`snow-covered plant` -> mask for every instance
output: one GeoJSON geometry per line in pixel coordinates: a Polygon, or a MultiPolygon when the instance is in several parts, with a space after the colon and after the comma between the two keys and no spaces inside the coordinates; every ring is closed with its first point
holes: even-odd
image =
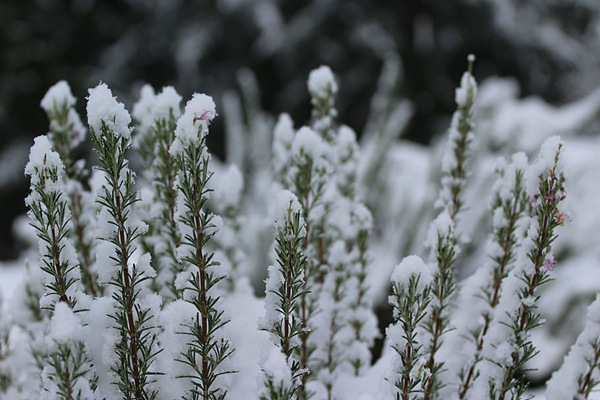
{"type": "MultiPolygon", "coordinates": [[[[559,227],[572,219],[566,208],[564,163],[573,162],[566,145],[556,136],[529,146],[542,149],[532,166],[524,153],[515,153],[509,162],[490,156],[486,125],[475,124],[478,110],[472,58],[455,94],[457,107],[443,148],[429,150],[393,140],[410,117],[410,105],[395,98],[387,84],[398,84],[401,74],[399,60],[388,56],[368,127],[377,131],[364,134],[360,145],[354,131],[336,120],[335,101],[339,83],[329,67],[318,67],[307,79],[314,111],[309,125],[296,129],[289,114],[279,116],[269,150],[270,118],[259,109],[255,78],[248,70],[239,73],[244,103],[233,93],[223,98],[227,135],[240,143],[228,143],[227,162],[211,156],[206,142],[210,126],[217,113],[212,97],[196,93],[181,112],[181,97],[169,86],[158,93],[145,85],[133,110],[134,129],[129,114],[104,83],[89,91],[87,108],[89,132],[101,165],[88,174],[81,163],[71,161],[86,131],[74,110],[75,99],[65,81],[52,87],[41,103],[50,120],[50,134],[36,138],[26,172],[31,178],[31,193],[26,200],[34,233],[20,232],[38,250],[26,253],[27,277],[0,311],[0,394],[12,400],[46,399],[319,400],[498,400],[528,398],[528,374],[544,344],[538,345],[546,294],[539,289],[559,275],[571,248],[556,240],[559,227]],[[136,180],[129,161],[131,152],[139,151],[145,172],[136,180]],[[384,310],[385,298],[392,305],[391,322],[384,331],[384,310]],[[377,337],[383,337],[383,354],[373,350],[377,337]],[[441,185],[428,180],[441,170],[441,185]]],[[[546,399],[588,399],[600,380],[600,343],[596,300],[589,310],[588,324],[557,374],[548,383],[546,399]]]]}
{"type": "Polygon", "coordinates": [[[81,277],[84,288],[87,293],[94,296],[101,290],[96,281],[96,276],[92,269],[93,260],[92,256],[93,240],[93,233],[91,227],[94,216],[94,196],[84,188],[81,182],[86,176],[87,172],[84,168],[84,161],[80,160],[75,163],[72,159],[72,151],[84,141],[86,132],[78,114],[74,108],[76,101],[67,82],[62,80],[50,88],[42,100],[41,105],[50,120],[50,131],[48,136],[65,167],[65,186],[69,196],[72,223],[71,236],[75,244],[80,261],[81,277]]]}
{"type": "Polygon", "coordinates": [[[461,238],[460,234],[457,230],[459,213],[464,207],[464,191],[467,173],[467,159],[470,152],[470,145],[473,139],[473,108],[476,89],[476,83],[472,75],[473,56],[469,56],[469,70],[463,74],[460,87],[456,91],[455,98],[458,108],[453,117],[449,132],[448,144],[444,155],[442,169],[443,174],[440,194],[436,204],[442,211],[432,224],[428,238],[428,244],[430,248],[430,261],[435,267],[431,283],[431,293],[430,310],[423,319],[422,324],[430,336],[424,347],[428,357],[427,365],[430,375],[423,387],[425,400],[434,399],[443,385],[439,377],[444,369],[444,362],[439,360],[437,353],[443,343],[443,337],[451,329],[449,308],[456,286],[454,265],[457,260],[461,238]]]}
{"type": "Polygon", "coordinates": [[[285,358],[285,362],[282,367],[290,379],[277,379],[282,372],[269,368],[275,355],[270,354],[263,364],[263,369],[265,376],[264,388],[265,392],[260,398],[276,400],[290,400],[296,398],[297,394],[301,387],[301,377],[310,371],[303,367],[297,350],[300,345],[300,338],[303,333],[300,304],[301,298],[306,294],[303,276],[306,259],[302,252],[302,245],[306,232],[305,223],[301,216],[301,206],[293,193],[285,190],[280,193],[277,201],[276,226],[275,239],[276,243],[277,265],[269,267],[269,275],[266,287],[266,314],[259,324],[261,328],[269,332],[272,340],[285,358]]]}
{"type": "Polygon", "coordinates": [[[222,327],[229,322],[225,314],[218,285],[226,276],[220,272],[219,263],[214,258],[214,253],[205,247],[218,230],[222,220],[208,212],[205,208],[209,193],[208,182],[212,175],[209,169],[210,156],[206,146],[206,138],[211,120],[216,116],[215,105],[211,97],[202,94],[197,94],[187,103],[184,112],[177,122],[174,141],[169,151],[175,157],[179,171],[176,184],[178,190],[176,216],[181,234],[181,242],[178,249],[178,256],[184,264],[189,277],[181,286],[184,290],[183,299],[194,307],[195,313],[190,320],[182,324],[182,334],[187,336],[187,348],[182,352],[178,361],[186,365],[188,371],[180,377],[189,379],[192,386],[184,398],[210,400],[225,399],[227,391],[221,384],[220,376],[235,372],[225,367],[225,362],[234,350],[229,340],[222,335],[222,327]]]}
{"type": "Polygon", "coordinates": [[[390,301],[394,308],[395,324],[389,327],[387,333],[391,346],[397,354],[395,362],[395,376],[393,382],[397,390],[397,398],[404,400],[410,400],[417,394],[423,392],[423,387],[427,387],[430,376],[425,367],[426,359],[423,350],[423,345],[417,335],[417,330],[421,321],[426,315],[426,311],[430,301],[429,293],[431,280],[429,269],[423,261],[417,256],[408,256],[395,269],[391,277],[393,292],[390,301]]]}
{"type": "Polygon", "coordinates": [[[497,322],[502,328],[496,327],[492,343],[496,348],[496,355],[487,358],[501,369],[501,374],[490,381],[490,391],[494,399],[502,400],[506,398],[522,398],[527,387],[527,383],[517,372],[524,368],[526,363],[537,354],[536,348],[529,338],[529,332],[543,323],[541,316],[537,310],[536,303],[539,287],[548,282],[555,267],[555,262],[551,247],[557,236],[555,230],[563,224],[568,215],[562,208],[562,202],[565,198],[565,175],[559,158],[563,144],[559,137],[554,137],[547,140],[542,147],[537,161],[528,170],[528,181],[527,192],[531,201],[530,222],[526,238],[521,248],[516,267],[503,282],[502,295],[498,307],[497,322]],[[497,335],[504,329],[509,330],[509,334],[501,339],[497,335]],[[498,346],[502,346],[502,355],[498,350],[498,346]]]}
{"type": "Polygon", "coordinates": [[[459,309],[470,307],[482,315],[483,319],[473,319],[471,315],[463,314],[464,318],[456,321],[458,334],[467,339],[471,344],[459,373],[460,383],[459,395],[461,399],[465,398],[475,379],[479,374],[478,364],[482,361],[482,350],[495,310],[500,298],[500,290],[502,282],[514,266],[517,250],[523,234],[520,230],[529,203],[525,188],[525,170],[527,166],[527,158],[522,152],[514,155],[511,165],[507,165],[503,158],[498,161],[497,171],[499,176],[494,186],[491,207],[493,215],[492,233],[488,241],[488,260],[480,269],[462,285],[459,296],[459,309]]]}
{"type": "Polygon", "coordinates": [[[117,337],[114,347],[116,358],[111,366],[114,381],[124,399],[155,399],[158,392],[151,386],[158,371],[154,370],[152,363],[159,351],[156,340],[156,312],[151,301],[142,301],[141,296],[146,282],[155,275],[148,255],[135,258],[134,253],[137,248],[137,240],[145,233],[147,226],[138,219],[132,209],[139,198],[134,188],[134,173],[129,169],[126,154],[132,144],[130,123],[131,119],[123,104],[116,101],[108,87],[104,83],[90,90],[87,107],[90,134],[101,164],[100,169],[104,174],[105,181],[98,193],[97,201],[102,207],[98,217],[97,237],[103,241],[99,246],[97,257],[102,261],[99,280],[110,287],[109,291],[115,307],[109,316],[113,321],[117,337]]]}
{"type": "Polygon", "coordinates": [[[166,87],[156,96],[151,86],[144,86],[141,91],[140,99],[133,109],[133,118],[138,121],[139,132],[134,139],[144,160],[146,179],[153,190],[151,196],[154,200],[145,215],[149,230],[148,234],[144,236],[142,243],[147,251],[152,255],[156,276],[152,278],[152,290],[163,295],[167,299],[174,299],[181,298],[181,292],[176,289],[174,284],[176,275],[182,271],[182,264],[177,260],[176,249],[181,240],[175,215],[177,189],[174,184],[178,169],[176,161],[169,151],[175,137],[176,122],[180,115],[180,106],[181,98],[172,87],[166,87]]]}

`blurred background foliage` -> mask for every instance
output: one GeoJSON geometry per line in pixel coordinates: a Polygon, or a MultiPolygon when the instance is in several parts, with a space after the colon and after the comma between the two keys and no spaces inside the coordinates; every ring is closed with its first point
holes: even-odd
{"type": "MultiPolygon", "coordinates": [[[[324,0],[302,1],[268,0],[227,0],[197,1],[175,0],[3,0],[0,4],[0,209],[0,260],[17,257],[19,249],[10,232],[13,219],[25,210],[23,200],[29,188],[22,171],[33,137],[46,133],[48,122],[38,104],[48,88],[58,80],[67,79],[79,100],[78,108],[84,120],[86,89],[105,81],[130,109],[143,82],[158,88],[172,84],[186,100],[193,92],[206,92],[215,98],[219,110],[225,93],[241,90],[239,85],[254,75],[260,95],[255,106],[274,116],[285,110],[297,121],[307,121],[310,115],[310,102],[305,83],[310,70],[322,64],[331,65],[341,84],[338,106],[341,121],[361,133],[384,60],[394,54],[401,58],[404,77],[396,92],[414,103],[414,115],[404,137],[424,144],[446,129],[448,118],[454,109],[454,90],[470,52],[477,55],[475,74],[479,82],[492,75],[511,76],[518,80],[522,96],[537,95],[556,105],[587,94],[598,85],[600,74],[600,6],[598,0],[508,0],[499,2],[492,0],[324,0]]],[[[210,144],[213,152],[223,157],[223,118],[216,119],[210,144]]]]}

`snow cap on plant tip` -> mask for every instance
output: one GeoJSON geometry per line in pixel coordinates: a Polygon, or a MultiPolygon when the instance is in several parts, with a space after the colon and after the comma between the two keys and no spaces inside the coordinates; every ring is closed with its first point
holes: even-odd
{"type": "Polygon", "coordinates": [[[88,90],[89,93],[87,107],[88,123],[89,127],[100,134],[103,122],[117,137],[129,138],[131,134],[131,129],[129,126],[131,119],[130,115],[125,108],[124,104],[117,101],[116,97],[113,97],[112,93],[106,84],[101,83],[94,88],[88,90]]]}
{"type": "Polygon", "coordinates": [[[146,127],[150,126],[154,123],[153,110],[156,99],[156,95],[154,90],[152,86],[148,84],[142,86],[140,92],[140,96],[139,100],[135,103],[133,107],[132,114],[133,118],[141,125],[146,127]]]}
{"type": "MultiPolygon", "coordinates": [[[[171,85],[163,88],[161,92],[155,96],[153,108],[154,119],[167,119],[172,109],[174,118],[178,118],[181,114],[180,105],[182,98],[171,85]]],[[[213,111],[214,109],[214,102],[213,104],[213,111]]],[[[214,117],[214,112],[212,117],[214,117]]]]}
{"type": "MultiPolygon", "coordinates": [[[[540,149],[540,151],[536,162],[529,167],[526,173],[527,183],[527,192],[530,197],[539,195],[539,177],[549,173],[555,166],[556,158],[560,148],[565,144],[559,136],[554,136],[545,140],[540,149]]],[[[563,173],[563,166],[562,157],[559,157],[557,166],[555,173],[558,175],[563,173]]]]}
{"type": "Polygon", "coordinates": [[[327,144],[317,132],[308,127],[304,126],[297,132],[292,145],[292,154],[295,156],[308,155],[314,160],[324,156],[328,153],[329,149],[327,144]]]}
{"type": "Polygon", "coordinates": [[[39,182],[41,170],[44,169],[56,169],[58,174],[60,175],[64,169],[64,165],[58,153],[52,149],[52,144],[46,135],[35,137],[34,144],[30,150],[29,161],[26,165],[25,170],[25,174],[31,176],[32,186],[39,182]]]}
{"type": "Polygon", "coordinates": [[[178,120],[175,132],[176,138],[170,150],[171,154],[175,155],[180,154],[183,150],[191,144],[199,145],[202,139],[208,132],[208,127],[213,118],[216,116],[216,108],[212,97],[202,94],[194,93],[193,97],[187,102],[184,112],[178,120]]]}
{"type": "MultiPolygon", "coordinates": [[[[455,90],[455,101],[458,106],[462,107],[466,105],[469,100],[472,101],[477,93],[477,83],[470,70],[462,74],[460,87],[455,90]]],[[[472,63],[474,59],[469,58],[469,62],[472,63]]]]}
{"type": "Polygon", "coordinates": [[[282,144],[289,147],[292,143],[294,139],[294,129],[293,122],[289,114],[285,113],[281,113],[274,128],[274,146],[277,144],[282,144]]]}
{"type": "MultiPolygon", "coordinates": [[[[288,190],[282,190],[277,196],[275,203],[275,226],[277,230],[284,230],[287,223],[288,215],[292,216],[296,213],[302,213],[302,207],[299,202],[295,194],[288,190]]],[[[303,225],[303,220],[301,216],[301,225],[303,225]]]]}
{"type": "Polygon", "coordinates": [[[327,66],[320,66],[320,67],[311,71],[308,80],[308,88],[310,93],[313,97],[320,98],[328,97],[329,92],[336,95],[338,88],[333,71],[327,66]]]}
{"type": "Polygon", "coordinates": [[[412,276],[419,276],[418,288],[419,293],[421,291],[430,284],[432,278],[430,269],[421,258],[415,255],[406,256],[395,268],[391,276],[391,281],[396,284],[407,288],[409,284],[409,281],[412,276]]]}
{"type": "Polygon", "coordinates": [[[66,81],[62,80],[54,85],[48,90],[43,98],[40,103],[41,108],[47,113],[53,112],[54,108],[57,107],[65,106],[69,108],[74,106],[76,102],[76,98],[72,94],[71,89],[69,85],[66,81]]]}

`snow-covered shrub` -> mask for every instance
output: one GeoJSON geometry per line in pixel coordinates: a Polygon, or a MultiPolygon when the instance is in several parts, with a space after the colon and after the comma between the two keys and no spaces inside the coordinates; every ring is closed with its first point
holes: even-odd
{"type": "MultiPolygon", "coordinates": [[[[393,141],[411,113],[409,104],[390,98],[386,84],[399,74],[395,59],[389,59],[373,104],[372,130],[361,146],[353,129],[338,123],[335,102],[339,83],[326,65],[314,70],[307,79],[313,106],[312,121],[297,129],[288,114],[281,115],[274,127],[272,145],[266,148],[271,129],[256,106],[247,105],[249,136],[240,150],[229,142],[230,165],[212,157],[205,141],[217,112],[213,98],[196,93],[181,111],[181,97],[170,86],[157,93],[145,85],[131,117],[104,83],[90,90],[87,100],[88,129],[100,163],[90,172],[70,154],[86,133],[74,109],[75,99],[65,81],[51,88],[41,104],[50,118],[50,133],[35,139],[25,173],[31,177],[31,193],[26,200],[38,250],[31,260],[20,291],[14,294],[0,316],[0,392],[8,399],[245,399],[296,400],[523,399],[529,386],[526,373],[543,347],[536,336],[544,324],[543,290],[562,268],[561,248],[570,246],[555,239],[570,219],[567,175],[568,147],[558,136],[533,140],[541,150],[532,164],[525,153],[515,153],[509,162],[491,155],[496,147],[482,131],[496,125],[477,126],[477,112],[493,113],[495,108],[478,97],[472,58],[455,94],[457,106],[445,143],[425,158],[423,151],[393,141]],[[392,321],[383,333],[379,331],[376,311],[390,294],[392,321]],[[145,168],[138,181],[128,161],[131,151],[139,151],[145,168]],[[377,339],[384,339],[382,356],[371,352],[377,339]],[[430,176],[439,182],[439,190],[432,190],[430,176]]],[[[588,322],[561,369],[548,384],[547,399],[588,398],[599,380],[598,300],[590,308],[588,322]]],[[[229,138],[241,138],[240,106],[233,97],[226,99],[229,138]]],[[[252,77],[247,75],[247,99],[252,97],[252,77]]]]}

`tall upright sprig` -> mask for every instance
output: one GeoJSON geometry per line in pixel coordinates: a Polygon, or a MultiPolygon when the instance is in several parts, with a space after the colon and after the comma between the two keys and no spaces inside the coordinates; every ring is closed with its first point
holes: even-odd
{"type": "Polygon", "coordinates": [[[526,363],[536,355],[537,351],[530,338],[530,331],[544,322],[537,310],[538,288],[552,279],[550,273],[554,269],[555,261],[551,251],[552,244],[557,237],[556,228],[564,223],[566,213],[559,208],[565,196],[565,176],[560,163],[560,154],[563,144],[559,137],[552,137],[543,143],[537,162],[528,169],[528,191],[531,201],[531,221],[526,242],[522,248],[523,254],[518,265],[506,279],[503,287],[499,308],[502,313],[500,323],[509,329],[508,338],[504,339],[510,349],[510,358],[504,359],[490,358],[502,370],[499,379],[490,380],[490,392],[495,400],[503,400],[508,396],[512,399],[521,399],[527,387],[527,381],[517,373],[524,368],[526,363]]]}
{"type": "Polygon", "coordinates": [[[308,80],[308,88],[311,95],[311,100],[313,107],[312,115],[313,119],[312,127],[315,131],[319,132],[325,140],[332,141],[334,133],[332,129],[335,117],[337,116],[337,111],[335,107],[335,96],[338,91],[338,86],[335,80],[334,74],[328,66],[322,66],[311,71],[308,80]]]}
{"type": "Polygon", "coordinates": [[[148,227],[134,217],[133,206],[139,199],[134,189],[134,176],[128,165],[125,155],[132,144],[130,124],[131,119],[123,104],[116,101],[110,90],[104,83],[90,90],[87,108],[90,133],[101,164],[100,169],[105,175],[105,184],[98,193],[97,201],[103,208],[99,215],[98,235],[103,241],[101,251],[106,258],[101,260],[104,264],[99,278],[113,287],[112,298],[115,303],[115,311],[109,316],[114,320],[119,339],[115,345],[115,352],[118,358],[116,364],[110,367],[116,378],[115,382],[124,399],[146,400],[156,398],[157,392],[150,386],[154,382],[152,375],[156,374],[151,365],[157,354],[155,311],[141,304],[140,294],[146,281],[156,275],[147,258],[134,262],[133,254],[137,247],[137,241],[148,227]]]}
{"type": "Polygon", "coordinates": [[[181,98],[172,87],[165,87],[158,95],[154,95],[154,91],[148,86],[144,86],[140,100],[134,107],[133,117],[138,121],[140,132],[135,139],[137,146],[142,154],[146,168],[145,175],[153,191],[153,200],[150,204],[146,217],[150,230],[144,239],[144,245],[155,257],[154,267],[157,273],[152,282],[152,289],[170,299],[180,298],[182,294],[175,286],[175,278],[182,270],[182,264],[177,260],[176,249],[181,239],[175,215],[177,189],[175,183],[178,167],[176,160],[169,152],[171,146],[175,138],[176,122],[180,115],[180,106],[181,98]]]}
{"type": "Polygon", "coordinates": [[[83,187],[81,181],[87,174],[82,160],[75,162],[72,158],[72,151],[85,139],[86,131],[75,108],[76,99],[72,94],[67,81],[60,81],[49,89],[41,102],[41,106],[46,113],[50,122],[50,131],[48,136],[65,166],[65,187],[69,198],[71,214],[71,221],[73,225],[70,235],[75,244],[80,261],[81,277],[84,288],[88,294],[95,296],[101,293],[96,281],[96,274],[92,271],[93,257],[92,253],[93,243],[92,223],[93,219],[92,194],[83,187]]]}
{"type": "Polygon", "coordinates": [[[269,276],[267,280],[267,293],[265,301],[266,314],[261,320],[259,326],[270,333],[271,339],[285,356],[285,369],[289,369],[290,380],[277,379],[280,374],[268,368],[269,363],[263,363],[264,385],[262,399],[279,400],[290,400],[295,399],[301,386],[301,377],[308,372],[301,364],[297,350],[301,343],[300,338],[303,332],[303,326],[301,318],[300,302],[305,290],[303,278],[304,265],[307,259],[302,252],[302,246],[306,230],[305,223],[301,215],[302,209],[295,195],[285,189],[278,197],[277,201],[276,228],[275,238],[276,244],[277,265],[269,267],[269,276]]]}
{"type": "Polygon", "coordinates": [[[460,304],[455,314],[464,313],[464,326],[457,327],[461,332],[472,344],[472,350],[465,359],[459,374],[460,384],[458,391],[460,399],[464,399],[471,387],[472,383],[479,374],[478,365],[482,358],[482,350],[495,310],[500,298],[500,290],[502,282],[514,265],[517,249],[523,233],[519,229],[519,225],[526,213],[529,202],[525,187],[525,171],[527,167],[527,157],[522,153],[513,155],[513,162],[509,165],[502,164],[497,169],[499,176],[493,188],[492,203],[493,223],[492,228],[493,232],[489,240],[489,247],[488,259],[483,268],[471,278],[466,280],[461,290],[461,297],[465,304],[460,304]],[[473,318],[473,313],[482,314],[483,320],[473,318]]]}
{"type": "MultiPolygon", "coordinates": [[[[302,368],[311,368],[311,372],[315,373],[312,377],[316,377],[316,366],[313,362],[316,346],[310,339],[311,333],[314,328],[312,320],[318,312],[318,288],[324,275],[322,268],[325,263],[324,239],[322,230],[323,226],[323,216],[325,212],[325,185],[331,173],[331,167],[328,160],[329,146],[316,132],[307,127],[303,127],[296,133],[292,146],[292,167],[290,171],[292,190],[298,198],[303,210],[303,215],[307,225],[307,232],[303,244],[303,250],[307,258],[304,267],[304,293],[301,300],[301,317],[303,325],[302,343],[299,349],[301,357],[302,368]]],[[[306,386],[309,375],[303,375],[303,384],[300,397],[305,399],[311,396],[306,386]]]]}
{"type": "Polygon", "coordinates": [[[48,323],[49,328],[46,334],[46,349],[48,354],[44,364],[42,376],[43,383],[42,396],[59,396],[68,400],[81,399],[92,399],[95,388],[95,373],[85,350],[80,332],[82,324],[73,311],[82,312],[84,307],[79,302],[85,299],[80,292],[79,260],[70,238],[71,214],[69,208],[69,200],[65,186],[64,166],[58,153],[52,149],[52,145],[47,136],[41,136],[35,139],[25,171],[31,178],[31,192],[26,201],[30,209],[29,215],[39,238],[42,271],[46,273],[46,291],[40,302],[45,307],[52,311],[53,315],[48,323]],[[65,328],[57,329],[56,324],[70,324],[65,328]]]}
{"type": "Polygon", "coordinates": [[[573,400],[588,399],[591,393],[596,390],[600,382],[597,375],[600,371],[600,296],[597,295],[595,300],[588,308],[585,327],[565,357],[560,369],[554,372],[551,378],[547,383],[547,388],[545,394],[547,400],[561,400],[566,399],[573,400]]]}
{"type": "Polygon", "coordinates": [[[430,293],[432,297],[428,314],[423,323],[430,336],[430,342],[425,344],[429,359],[427,365],[431,375],[424,388],[424,400],[435,399],[443,384],[439,378],[445,363],[437,358],[437,353],[443,343],[443,337],[450,329],[449,311],[450,301],[456,287],[454,265],[457,259],[460,235],[457,229],[457,216],[464,206],[463,193],[466,182],[467,172],[466,165],[473,136],[473,109],[476,86],[472,73],[473,56],[469,56],[469,70],[462,75],[461,85],[456,91],[455,97],[458,109],[453,115],[446,152],[443,159],[442,171],[443,173],[441,189],[436,205],[442,212],[434,222],[429,233],[428,244],[431,249],[430,260],[437,266],[432,280],[430,293]]]}
{"type": "Polygon", "coordinates": [[[191,379],[192,387],[185,399],[220,400],[226,397],[227,391],[221,384],[219,377],[233,372],[225,368],[224,363],[234,350],[229,341],[223,337],[222,329],[229,321],[225,318],[221,298],[216,285],[226,277],[218,271],[219,264],[213,259],[214,254],[206,249],[206,245],[217,231],[214,216],[206,211],[205,207],[209,192],[208,182],[212,175],[208,168],[210,156],[206,146],[206,137],[210,122],[216,115],[213,99],[203,94],[195,94],[187,104],[184,113],[178,120],[175,133],[176,138],[169,152],[177,159],[179,170],[177,181],[178,192],[177,205],[177,217],[182,236],[178,254],[184,264],[191,269],[190,279],[185,283],[184,299],[195,308],[196,314],[191,322],[185,324],[183,334],[189,337],[187,350],[181,354],[179,361],[189,367],[189,373],[180,378],[191,379]]]}
{"type": "Polygon", "coordinates": [[[63,180],[64,166],[57,152],[52,150],[52,145],[47,136],[41,136],[36,138],[30,154],[30,160],[25,169],[26,174],[31,176],[31,194],[27,197],[26,202],[30,210],[29,215],[40,242],[41,269],[47,274],[46,291],[42,303],[46,308],[53,309],[56,301],[62,301],[68,304],[71,308],[75,307],[77,299],[73,296],[79,279],[78,263],[73,246],[69,239],[69,227],[71,216],[68,204],[68,199],[63,180]]]}
{"type": "Polygon", "coordinates": [[[423,351],[423,346],[417,333],[418,325],[425,316],[430,299],[429,295],[431,276],[429,268],[418,256],[408,256],[395,268],[391,278],[393,295],[389,298],[394,310],[394,324],[388,328],[387,335],[391,346],[395,352],[395,375],[392,380],[395,387],[395,399],[412,400],[417,394],[421,394],[430,377],[427,370],[423,371],[424,364],[428,361],[423,351]]]}

